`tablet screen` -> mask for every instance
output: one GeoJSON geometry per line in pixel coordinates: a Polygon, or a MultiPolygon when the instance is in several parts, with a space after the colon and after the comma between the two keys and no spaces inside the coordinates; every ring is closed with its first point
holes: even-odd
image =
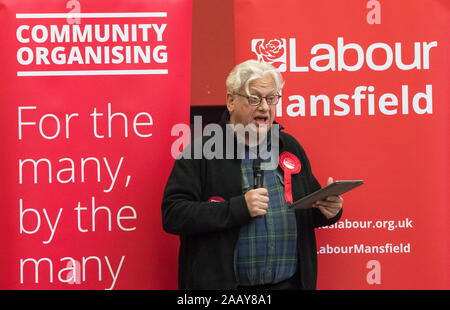
{"type": "Polygon", "coordinates": [[[330,196],[337,196],[347,192],[363,184],[363,180],[346,180],[344,181],[336,181],[319,190],[316,191],[294,202],[290,207],[296,209],[300,209],[311,208],[313,203],[316,201],[323,200],[330,196]]]}

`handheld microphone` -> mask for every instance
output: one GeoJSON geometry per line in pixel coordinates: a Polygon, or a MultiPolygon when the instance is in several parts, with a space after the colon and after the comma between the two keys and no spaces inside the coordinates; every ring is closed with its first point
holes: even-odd
{"type": "Polygon", "coordinates": [[[257,157],[259,158],[254,159],[253,162],[253,167],[254,185],[254,189],[263,187],[264,176],[264,172],[265,171],[261,170],[261,158],[257,157]]]}

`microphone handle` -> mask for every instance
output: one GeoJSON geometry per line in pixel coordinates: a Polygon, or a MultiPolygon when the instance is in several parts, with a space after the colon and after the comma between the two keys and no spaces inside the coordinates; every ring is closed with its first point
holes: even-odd
{"type": "Polygon", "coordinates": [[[256,170],[254,174],[254,189],[263,187],[263,170],[256,170]]]}

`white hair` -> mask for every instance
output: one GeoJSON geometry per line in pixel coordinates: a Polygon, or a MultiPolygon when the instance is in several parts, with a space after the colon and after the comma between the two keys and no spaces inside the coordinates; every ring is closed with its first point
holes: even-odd
{"type": "Polygon", "coordinates": [[[250,96],[249,88],[249,84],[253,81],[262,77],[269,76],[273,79],[278,93],[284,85],[283,77],[279,71],[273,66],[269,64],[255,60],[248,60],[241,63],[234,67],[234,68],[228,76],[226,82],[227,92],[231,94],[235,94],[242,90],[244,90],[247,95],[250,96]]]}

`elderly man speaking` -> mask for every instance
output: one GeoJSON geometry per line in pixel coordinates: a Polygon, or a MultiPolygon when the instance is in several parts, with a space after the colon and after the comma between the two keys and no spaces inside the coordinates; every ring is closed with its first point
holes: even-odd
{"type": "MultiPolygon", "coordinates": [[[[280,73],[271,65],[253,60],[248,60],[236,66],[226,79],[227,93],[226,102],[227,108],[219,125],[223,129],[221,150],[225,153],[217,158],[194,158],[190,156],[180,156],[176,161],[165,188],[162,204],[163,227],[166,232],[180,235],[178,282],[180,289],[276,289],[281,290],[316,289],[317,261],[315,228],[335,223],[342,215],[342,198],[337,196],[328,197],[325,201],[318,201],[309,209],[290,209],[289,204],[321,188],[312,172],[309,161],[301,145],[278,124],[274,120],[276,109],[284,82],[280,73]],[[232,143],[228,143],[225,138],[231,127],[232,143]],[[270,157],[260,158],[264,148],[270,157]],[[273,162],[275,157],[275,165],[268,164],[262,168],[264,163],[273,162]]],[[[199,137],[202,146],[210,142],[211,136],[199,137]]],[[[183,154],[193,152],[193,148],[187,146],[183,154]]]]}

